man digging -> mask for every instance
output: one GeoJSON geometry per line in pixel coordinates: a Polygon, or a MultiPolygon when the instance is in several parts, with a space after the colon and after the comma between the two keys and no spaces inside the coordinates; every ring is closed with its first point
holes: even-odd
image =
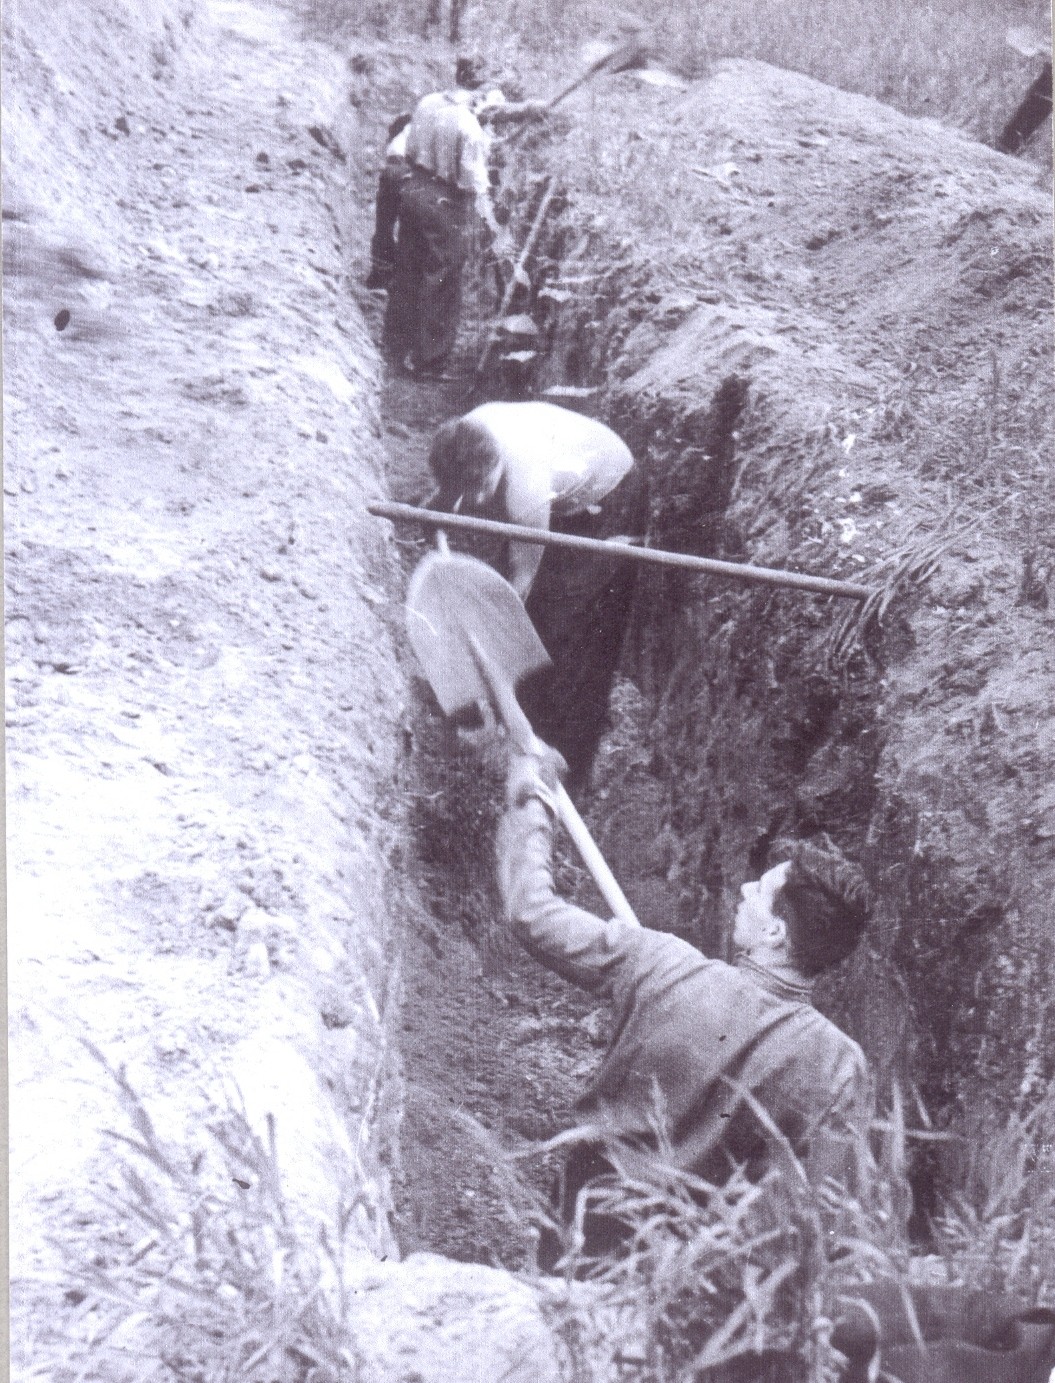
{"type": "MultiPolygon", "coordinates": [[[[644,531],[647,508],[644,480],[627,445],[601,420],[539,400],[521,402],[488,402],[439,426],[427,460],[438,487],[426,502],[429,507],[563,534],[600,539],[644,531]]],[[[494,563],[523,601],[553,664],[527,680],[522,690],[522,703],[538,733],[561,752],[568,765],[571,789],[585,780],[606,721],[607,702],[637,576],[637,567],[619,558],[523,542],[493,543],[494,563]]]]}
{"type": "MultiPolygon", "coordinates": [[[[498,835],[498,877],[507,914],[517,937],[535,958],[564,978],[613,1003],[614,1035],[593,1086],[578,1100],[578,1114],[598,1135],[572,1152],[564,1171],[560,1213],[570,1224],[579,1192],[598,1178],[612,1182],[615,1163],[628,1173],[656,1159],[653,1119],[659,1096],[676,1168],[712,1184],[723,1184],[738,1164],[757,1180],[770,1157],[771,1139],[751,1104],[761,1105],[818,1186],[827,1176],[853,1188],[857,1153],[866,1148],[872,1100],[866,1063],[859,1046],[810,1004],[814,978],[847,957],[859,941],[869,912],[868,892],[861,871],[838,856],[803,842],[792,847],[788,858],[742,888],[734,924],[735,965],[708,958],[688,943],[672,935],[622,922],[601,920],[557,896],[550,870],[557,755],[541,752],[514,756],[509,766],[506,811],[498,835]]],[[[586,1216],[586,1256],[602,1256],[618,1250],[627,1228],[608,1217],[586,1216]]],[[[542,1266],[552,1269],[560,1249],[555,1236],[542,1245],[542,1266]]]]}
{"type": "MultiPolygon", "coordinates": [[[[575,1147],[563,1167],[557,1209],[566,1231],[575,1221],[581,1192],[616,1188],[624,1177],[649,1182],[648,1172],[670,1168],[719,1187],[740,1167],[753,1182],[761,1178],[778,1141],[792,1150],[813,1187],[861,1201],[874,1170],[868,1146],[872,1099],[866,1060],[859,1046],[811,1005],[814,979],[849,955],[860,940],[871,905],[860,869],[832,852],[801,841],[791,846],[787,858],[741,888],[733,929],[735,965],[707,958],[684,940],[622,920],[605,921],[563,900],[554,889],[551,861],[560,757],[537,740],[531,752],[514,752],[507,773],[507,804],[497,838],[498,878],[508,918],[521,943],[543,966],[613,1004],[613,1035],[596,1078],[576,1106],[591,1135],[575,1147]],[[660,1152],[656,1118],[662,1116],[666,1147],[660,1152]]],[[[875,1263],[868,1278],[833,1301],[832,1344],[845,1360],[838,1383],[867,1383],[878,1376],[908,1383],[1046,1383],[1055,1361],[1055,1312],[1010,1294],[876,1276],[875,1263]]],[[[610,1259],[629,1249],[633,1231],[626,1220],[588,1205],[580,1206],[584,1259],[610,1259]]],[[[539,1245],[539,1266],[553,1272],[565,1251],[565,1235],[548,1230],[539,1245]]],[[[765,1352],[742,1359],[751,1379],[766,1361],[779,1370],[767,1377],[800,1377],[779,1371],[784,1354],[765,1352]]]]}
{"type": "MultiPolygon", "coordinates": [[[[398,182],[398,228],[390,276],[380,272],[389,293],[383,332],[385,349],[404,373],[420,379],[442,379],[457,339],[461,308],[462,280],[474,214],[485,223],[492,237],[492,252],[498,257],[511,253],[509,232],[499,226],[492,203],[488,159],[490,140],[481,123],[486,109],[491,120],[531,119],[544,111],[543,102],[506,103],[500,92],[483,94],[483,69],[479,63],[463,58],[458,63],[455,89],[424,96],[414,109],[401,149],[406,168],[398,182]]],[[[385,253],[379,245],[374,254],[375,266],[385,253]]],[[[386,168],[391,185],[399,175],[386,168]]]]}

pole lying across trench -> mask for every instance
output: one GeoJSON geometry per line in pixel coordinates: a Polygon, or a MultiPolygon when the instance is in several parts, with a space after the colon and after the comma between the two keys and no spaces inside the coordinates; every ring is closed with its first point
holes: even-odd
{"type": "Polygon", "coordinates": [[[670,566],[740,581],[779,586],[863,602],[876,593],[869,587],[828,578],[631,545],[624,542],[587,538],[463,515],[438,512],[400,503],[377,502],[367,505],[367,511],[374,516],[451,530],[483,533],[538,545],[552,545],[640,562],[670,566]]]}

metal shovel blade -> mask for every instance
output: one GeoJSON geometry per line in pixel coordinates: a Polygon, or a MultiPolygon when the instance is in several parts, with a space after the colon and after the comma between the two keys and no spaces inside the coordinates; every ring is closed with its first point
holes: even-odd
{"type": "Polygon", "coordinates": [[[483,562],[461,554],[428,553],[411,576],[406,603],[407,630],[410,643],[445,715],[478,704],[486,704],[491,699],[472,646],[474,639],[490,665],[514,688],[521,678],[549,665],[550,659],[517,594],[498,572],[483,562]]]}

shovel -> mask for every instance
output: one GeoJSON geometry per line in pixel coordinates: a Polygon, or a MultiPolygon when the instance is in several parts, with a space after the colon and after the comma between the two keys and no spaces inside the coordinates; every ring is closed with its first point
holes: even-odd
{"type": "MultiPolygon", "coordinates": [[[[541,745],[517,700],[515,687],[522,678],[549,665],[549,657],[515,590],[492,568],[471,556],[429,552],[412,575],[407,598],[407,626],[410,643],[445,715],[475,705],[491,706],[517,752],[530,753],[541,745]]],[[[571,838],[613,916],[634,926],[640,923],[562,784],[556,794],[557,816],[571,838]]]]}
{"type": "MultiPolygon", "coordinates": [[[[644,65],[649,56],[650,46],[645,30],[635,30],[620,40],[599,44],[587,66],[567,85],[544,103],[543,112],[548,113],[590,80],[602,74],[609,73],[613,74],[644,65]]],[[[507,145],[514,144],[530,126],[526,124],[514,128],[502,141],[507,145]]]]}
{"type": "Polygon", "coordinates": [[[547,102],[546,110],[552,109],[587,82],[601,73],[618,73],[644,64],[649,55],[649,43],[644,30],[636,29],[620,40],[601,45],[589,65],[567,86],[547,102]]]}

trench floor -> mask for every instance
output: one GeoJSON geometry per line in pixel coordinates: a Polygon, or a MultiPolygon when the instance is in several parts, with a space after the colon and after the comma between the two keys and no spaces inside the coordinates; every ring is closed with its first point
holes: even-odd
{"type": "MultiPolygon", "coordinates": [[[[493,832],[502,779],[502,749],[471,734],[451,738],[424,682],[418,683],[413,753],[412,845],[420,905],[408,920],[402,954],[404,996],[401,1049],[406,1098],[396,1190],[397,1234],[403,1254],[425,1249],[457,1259],[523,1269],[534,1262],[534,1210],[545,1206],[554,1167],[539,1145],[574,1122],[572,1105],[603,1049],[603,1016],[586,997],[547,973],[504,934],[493,883],[493,832]]],[[[385,367],[380,407],[390,492],[395,500],[417,502],[431,488],[426,455],[436,426],[472,406],[473,367],[493,304],[477,263],[469,270],[460,341],[449,382],[417,382],[385,367]]],[[[366,276],[377,165],[365,167],[354,192],[359,223],[348,253],[351,284],[376,342],[381,340],[385,298],[358,287],[366,276]]],[[[404,529],[396,533],[407,576],[429,547],[424,535],[404,529]]],[[[573,890],[583,888],[573,864],[563,861],[564,883],[573,890]]],[[[376,143],[384,147],[380,121],[376,143]]]]}

